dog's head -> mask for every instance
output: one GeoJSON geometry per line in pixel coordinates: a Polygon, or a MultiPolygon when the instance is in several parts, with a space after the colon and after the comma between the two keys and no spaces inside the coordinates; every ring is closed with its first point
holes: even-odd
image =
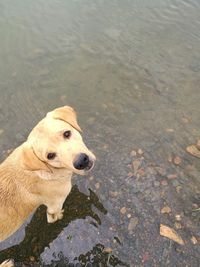
{"type": "Polygon", "coordinates": [[[76,114],[72,107],[65,106],[56,109],[48,113],[44,119],[37,124],[30,134],[28,139],[23,148],[23,164],[27,170],[44,170],[48,172],[52,171],[53,168],[65,168],[69,170],[78,174],[84,174],[92,168],[94,164],[95,158],[94,154],[87,148],[83,141],[81,134],[81,130],[77,122],[76,114]]]}

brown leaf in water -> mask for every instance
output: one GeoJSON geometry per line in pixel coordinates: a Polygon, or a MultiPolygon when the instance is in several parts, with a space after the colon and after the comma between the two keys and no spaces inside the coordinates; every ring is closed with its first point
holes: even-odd
{"type": "Polygon", "coordinates": [[[165,237],[169,238],[169,239],[174,241],[181,245],[184,245],[184,242],[182,238],[177,234],[175,230],[165,225],[161,224],[160,225],[160,235],[165,237]]]}
{"type": "Polygon", "coordinates": [[[139,160],[134,160],[132,163],[132,165],[134,170],[134,174],[136,174],[141,164],[141,161],[139,160]]]}
{"type": "Polygon", "coordinates": [[[200,138],[197,142],[196,146],[200,151],[200,138]]]}
{"type": "Polygon", "coordinates": [[[196,147],[198,146],[192,145],[191,145],[187,147],[186,150],[187,152],[191,154],[191,155],[195,157],[200,158],[200,150],[196,147]]]}

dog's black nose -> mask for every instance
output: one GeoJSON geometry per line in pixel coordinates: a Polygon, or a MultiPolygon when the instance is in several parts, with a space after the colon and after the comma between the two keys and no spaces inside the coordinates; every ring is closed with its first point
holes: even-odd
{"type": "Polygon", "coordinates": [[[90,160],[89,162],[89,158],[86,154],[82,153],[78,156],[78,158],[74,161],[73,165],[75,166],[73,167],[79,170],[82,170],[88,167],[90,160]]]}

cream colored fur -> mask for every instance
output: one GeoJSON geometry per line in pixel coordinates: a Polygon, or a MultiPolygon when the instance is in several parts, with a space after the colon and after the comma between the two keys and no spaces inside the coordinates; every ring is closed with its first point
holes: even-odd
{"type": "MultiPolygon", "coordinates": [[[[73,163],[77,156],[81,153],[87,154],[93,163],[96,157],[93,154],[85,145],[80,134],[81,130],[77,122],[75,112],[71,107],[65,106],[48,113],[46,117],[36,125],[25,142],[11,153],[8,157],[0,166],[0,241],[4,240],[15,232],[35,209],[42,204],[47,205],[47,222],[52,223],[61,219],[63,215],[63,204],[71,189],[71,178],[73,172],[83,175],[86,171],[74,169],[73,163]],[[57,153],[55,159],[47,160],[47,154],[51,152],[57,153]],[[63,138],[64,131],[71,131],[71,137],[67,140],[63,138]]],[[[0,267],[8,267],[13,266],[11,260],[0,264],[0,267]]]]}

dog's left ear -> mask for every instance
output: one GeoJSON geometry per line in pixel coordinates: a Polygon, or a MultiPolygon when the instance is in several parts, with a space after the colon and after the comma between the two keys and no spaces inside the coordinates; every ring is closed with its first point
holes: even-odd
{"type": "Polygon", "coordinates": [[[32,147],[27,145],[26,146],[26,142],[22,148],[22,151],[21,164],[24,169],[32,171],[36,171],[43,170],[49,172],[51,172],[51,170],[47,165],[46,163],[39,159],[37,155],[35,153],[32,147]]]}
{"type": "Polygon", "coordinates": [[[79,125],[78,125],[76,113],[74,109],[72,107],[68,106],[64,106],[56,109],[52,111],[47,113],[47,117],[53,117],[51,118],[62,120],[68,123],[73,127],[80,132],[82,132],[82,131],[79,125]]]}

